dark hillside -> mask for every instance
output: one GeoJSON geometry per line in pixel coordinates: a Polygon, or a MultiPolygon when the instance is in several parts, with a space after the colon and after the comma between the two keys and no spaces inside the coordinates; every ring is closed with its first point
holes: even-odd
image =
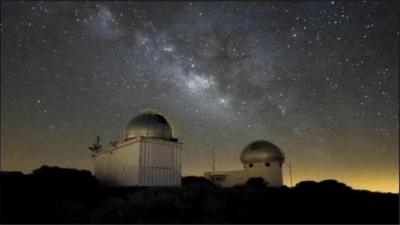
{"type": "Polygon", "coordinates": [[[99,185],[96,179],[87,171],[81,171],[45,166],[28,175],[17,173],[1,173],[1,223],[8,223],[399,223],[399,194],[379,193],[354,190],[347,186],[334,180],[326,180],[321,182],[305,181],[298,184],[293,188],[284,187],[280,188],[268,188],[249,184],[245,186],[229,188],[223,188],[217,187],[207,180],[201,177],[186,177],[182,179],[182,187],[168,188],[112,188],[99,185]]]}

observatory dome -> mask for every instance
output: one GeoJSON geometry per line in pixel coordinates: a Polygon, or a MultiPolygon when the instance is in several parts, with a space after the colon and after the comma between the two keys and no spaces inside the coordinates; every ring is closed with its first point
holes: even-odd
{"type": "Polygon", "coordinates": [[[172,129],[165,117],[159,114],[154,112],[149,111],[138,115],[131,120],[128,125],[125,132],[125,139],[130,139],[136,137],[142,136],[147,137],[152,137],[170,139],[172,138],[172,129]]]}
{"type": "Polygon", "coordinates": [[[240,159],[243,164],[249,163],[266,162],[276,162],[283,163],[284,161],[284,155],[280,149],[277,146],[270,142],[263,140],[259,140],[251,143],[246,146],[243,150],[240,156],[240,159]]]}

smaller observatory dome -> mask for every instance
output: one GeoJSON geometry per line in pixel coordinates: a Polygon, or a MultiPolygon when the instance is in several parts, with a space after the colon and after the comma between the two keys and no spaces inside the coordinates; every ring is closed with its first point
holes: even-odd
{"type": "Polygon", "coordinates": [[[249,163],[266,162],[276,162],[283,163],[284,161],[284,155],[280,149],[277,146],[270,142],[262,140],[258,140],[251,143],[246,146],[243,150],[240,156],[240,159],[243,164],[249,163]]]}
{"type": "Polygon", "coordinates": [[[161,138],[170,139],[172,138],[172,129],[165,117],[159,114],[154,112],[149,111],[144,113],[140,114],[132,119],[128,125],[125,132],[125,139],[129,139],[140,136],[161,138]]]}

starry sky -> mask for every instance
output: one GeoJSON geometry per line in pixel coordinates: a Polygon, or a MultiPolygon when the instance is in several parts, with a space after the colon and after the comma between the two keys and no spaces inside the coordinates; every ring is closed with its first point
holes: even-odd
{"type": "Polygon", "coordinates": [[[245,145],[256,139],[269,140],[281,148],[287,158],[283,168],[285,185],[289,185],[288,165],[292,165],[294,184],[302,180],[336,179],[355,188],[373,190],[398,192],[399,148],[399,75],[400,1],[331,1],[181,2],[69,2],[31,1],[27,2],[1,1],[1,170],[16,170],[28,173],[44,164],[72,168],[93,170],[93,162],[88,148],[98,134],[104,146],[121,137],[128,122],[138,113],[151,109],[163,114],[173,126],[175,136],[184,143],[182,159],[183,175],[201,175],[212,167],[212,148],[215,144],[216,170],[241,170],[239,155],[245,145]]]}

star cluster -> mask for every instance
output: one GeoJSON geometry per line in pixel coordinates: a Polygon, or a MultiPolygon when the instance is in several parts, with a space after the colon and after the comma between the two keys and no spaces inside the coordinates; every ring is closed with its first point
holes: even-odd
{"type": "Polygon", "coordinates": [[[398,133],[399,15],[399,1],[383,1],[219,2],[28,2],[1,1],[1,169],[30,171],[44,164],[87,169],[92,169],[92,160],[87,149],[96,135],[101,136],[104,146],[109,146],[109,142],[120,138],[130,119],[140,112],[150,108],[164,114],[173,125],[176,136],[184,143],[183,160],[183,175],[200,175],[211,168],[212,145],[216,144],[217,170],[240,169],[238,157],[243,147],[254,139],[266,139],[280,146],[286,156],[287,162],[284,166],[285,183],[288,161],[292,164],[295,182],[306,179],[338,179],[356,187],[378,190],[398,191],[398,133]]]}

